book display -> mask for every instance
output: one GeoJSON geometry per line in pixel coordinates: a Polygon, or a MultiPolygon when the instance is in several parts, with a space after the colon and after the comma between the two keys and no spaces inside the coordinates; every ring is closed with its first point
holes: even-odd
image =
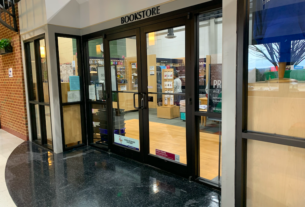
{"type": "Polygon", "coordinates": [[[162,106],[159,106],[157,109],[157,116],[158,118],[162,118],[171,119],[179,117],[179,106],[174,105],[174,95],[164,95],[164,93],[167,94],[167,93],[170,94],[174,93],[174,69],[163,69],[162,72],[162,106]]]}

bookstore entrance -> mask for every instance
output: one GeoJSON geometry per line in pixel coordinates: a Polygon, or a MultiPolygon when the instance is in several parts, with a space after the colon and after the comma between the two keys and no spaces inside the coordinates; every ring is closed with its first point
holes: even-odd
{"type": "MultiPolygon", "coordinates": [[[[183,16],[172,19],[169,15],[166,21],[152,19],[150,24],[141,24],[144,26],[122,26],[116,29],[83,36],[83,43],[88,64],[85,68],[87,107],[87,118],[88,140],[90,145],[178,174],[192,178],[205,177],[200,175],[205,171],[200,168],[200,156],[205,163],[202,167],[211,171],[206,173],[208,180],[219,179],[214,184],[219,187],[220,173],[221,106],[211,102],[213,93],[205,73],[209,76],[209,69],[213,68],[219,72],[221,77],[221,64],[212,64],[209,51],[200,60],[197,50],[195,34],[199,27],[201,20],[217,19],[221,18],[221,10],[215,10],[203,15],[199,14],[195,17],[183,16]],[[199,139],[203,138],[207,141],[205,146],[199,139]],[[202,69],[198,61],[202,62],[202,69]],[[204,147],[210,147],[207,151],[204,147]]],[[[214,85],[218,90],[217,98],[221,97],[221,81],[214,85]]],[[[216,59],[220,56],[213,54],[216,59]]]]}

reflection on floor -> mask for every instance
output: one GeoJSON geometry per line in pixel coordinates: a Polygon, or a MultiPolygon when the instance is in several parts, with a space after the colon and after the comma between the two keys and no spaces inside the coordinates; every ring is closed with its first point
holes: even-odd
{"type": "Polygon", "coordinates": [[[60,154],[54,154],[35,144],[25,142],[15,149],[7,162],[6,171],[6,182],[10,193],[17,206],[109,206],[201,206],[220,207],[220,192],[204,185],[187,181],[189,180],[174,175],[113,154],[102,152],[90,147],[86,147],[73,151],[60,154]]]}
{"type": "Polygon", "coordinates": [[[13,201],[10,195],[6,185],[5,176],[5,169],[7,161],[8,160],[10,155],[17,146],[24,142],[23,140],[5,131],[0,129],[0,194],[1,206],[9,207],[13,207],[16,206],[13,201]]]}

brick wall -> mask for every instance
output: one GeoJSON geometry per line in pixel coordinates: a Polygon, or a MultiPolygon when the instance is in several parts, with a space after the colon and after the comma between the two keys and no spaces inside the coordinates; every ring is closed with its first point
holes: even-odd
{"type": "MultiPolygon", "coordinates": [[[[27,115],[26,106],[25,89],[23,68],[22,61],[22,52],[19,32],[15,32],[11,30],[0,24],[0,39],[5,38],[11,38],[13,49],[13,53],[2,55],[0,55],[0,116],[1,128],[6,131],[16,136],[25,140],[28,140],[28,134],[27,115]],[[13,69],[13,77],[11,78],[8,77],[8,71],[9,67],[13,69]]],[[[18,6],[16,4],[16,14],[17,18],[18,30],[19,31],[18,6]]]]}

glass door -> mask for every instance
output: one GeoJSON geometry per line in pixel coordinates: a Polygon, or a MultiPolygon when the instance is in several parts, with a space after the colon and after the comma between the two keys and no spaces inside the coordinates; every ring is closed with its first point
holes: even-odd
{"type": "Polygon", "coordinates": [[[110,149],[119,154],[136,159],[141,160],[140,151],[142,150],[141,145],[141,121],[142,111],[144,104],[144,97],[140,90],[141,74],[139,52],[139,47],[140,43],[139,38],[139,29],[129,31],[107,36],[105,43],[106,52],[105,55],[106,75],[108,82],[107,88],[110,93],[111,98],[108,104],[108,114],[104,114],[109,117],[108,122],[112,124],[105,125],[101,125],[102,134],[111,135],[112,140],[110,149]]]}
{"type": "Polygon", "coordinates": [[[147,153],[147,162],[155,166],[171,171],[179,172],[186,175],[189,174],[187,150],[187,121],[188,119],[186,105],[186,100],[189,100],[187,95],[187,72],[189,63],[186,58],[187,49],[186,46],[186,20],[184,18],[178,20],[166,22],[156,25],[145,27],[142,34],[143,43],[142,48],[146,60],[143,64],[143,78],[145,75],[145,86],[148,98],[146,103],[145,116],[146,125],[145,134],[147,153]]]}

